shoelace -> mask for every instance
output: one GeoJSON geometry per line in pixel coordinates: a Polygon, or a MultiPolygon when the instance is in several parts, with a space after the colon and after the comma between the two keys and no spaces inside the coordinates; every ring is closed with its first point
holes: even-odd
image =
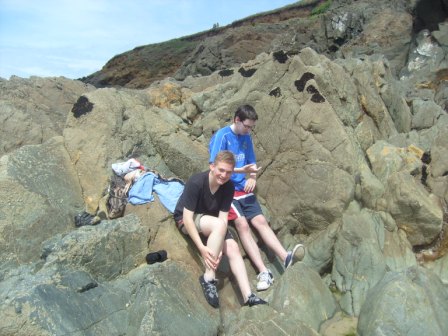
{"type": "Polygon", "coordinates": [[[206,282],[207,286],[206,287],[206,292],[209,296],[213,297],[217,295],[217,291],[216,287],[215,282],[206,282]]]}

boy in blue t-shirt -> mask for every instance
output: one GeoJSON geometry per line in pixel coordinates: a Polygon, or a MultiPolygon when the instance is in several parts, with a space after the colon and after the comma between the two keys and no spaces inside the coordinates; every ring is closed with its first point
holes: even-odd
{"type": "Polygon", "coordinates": [[[259,291],[268,289],[274,280],[272,273],[263,262],[258,246],[251,233],[249,223],[257,230],[265,244],[282,260],[285,269],[297,260],[302,260],[306,251],[302,244],[298,244],[290,251],[286,251],[269,225],[253,192],[256,186],[256,177],[260,169],[257,165],[251,136],[250,132],[254,129],[258,116],[254,108],[250,105],[243,105],[236,110],[232,124],[217,131],[210,140],[209,148],[210,156],[209,161],[213,162],[218,152],[222,150],[230,150],[235,156],[235,166],[231,179],[235,187],[235,191],[228,219],[233,220],[243,246],[249,257],[259,271],[257,287],[259,291]]]}

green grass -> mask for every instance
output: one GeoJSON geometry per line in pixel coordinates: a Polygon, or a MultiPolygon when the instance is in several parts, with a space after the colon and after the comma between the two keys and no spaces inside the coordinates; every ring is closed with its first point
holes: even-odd
{"type": "Polygon", "coordinates": [[[324,2],[315,7],[311,12],[311,16],[316,16],[324,13],[328,10],[332,3],[332,0],[328,0],[324,2]]]}
{"type": "Polygon", "coordinates": [[[194,48],[198,43],[194,41],[190,41],[180,38],[176,38],[178,39],[174,39],[164,42],[153,44],[147,45],[135,48],[134,50],[140,50],[144,49],[148,50],[149,49],[151,53],[164,53],[168,51],[177,53],[181,53],[187,50],[188,51],[194,48]]]}

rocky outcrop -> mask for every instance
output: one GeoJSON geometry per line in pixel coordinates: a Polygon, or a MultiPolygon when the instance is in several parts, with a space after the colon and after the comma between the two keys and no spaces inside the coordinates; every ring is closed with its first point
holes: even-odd
{"type": "MultiPolygon", "coordinates": [[[[406,74],[395,72],[402,59],[389,57],[403,46],[393,39],[385,54],[359,55],[355,52],[334,60],[311,48],[300,49],[294,55],[284,51],[261,53],[249,61],[201,77],[189,76],[181,81],[169,77],[140,91],[121,88],[81,89],[67,111],[63,130],[47,140],[10,149],[0,158],[0,241],[0,335],[126,334],[131,335],[250,334],[273,333],[315,335],[382,335],[394,331],[397,335],[418,334],[441,335],[446,329],[447,302],[448,218],[448,140],[447,89],[442,60],[436,67],[423,61],[420,68],[409,66],[416,58],[407,57],[406,74]],[[101,221],[98,225],[75,228],[72,217],[79,211],[97,212],[111,172],[110,164],[134,157],[161,174],[186,179],[193,173],[207,168],[209,139],[214,131],[229,122],[238,105],[252,104],[260,116],[253,134],[260,172],[256,191],[281,242],[288,248],[300,240],[308,249],[304,260],[285,271],[280,263],[261,245],[266,263],[274,273],[275,283],[269,291],[260,293],[270,306],[246,307],[230,274],[228,262],[224,257],[218,272],[221,307],[218,311],[207,305],[198,282],[203,262],[189,238],[177,231],[170,214],[156,198],[154,202],[137,206],[128,205],[122,218],[101,221]],[[146,265],[145,253],[163,249],[169,253],[167,262],[146,265]]],[[[361,2],[344,2],[391,21],[382,1],[373,9],[361,2]]],[[[11,99],[11,106],[41,101],[30,94],[22,101],[11,99]]],[[[442,52],[445,60],[448,47],[439,43],[426,60],[442,52]]],[[[256,273],[248,258],[244,259],[254,289],[256,273]]],[[[21,80],[25,87],[36,89],[37,79],[21,80]]],[[[351,41],[373,33],[364,30],[350,35],[351,41]]],[[[418,41],[403,52],[412,56],[419,47],[418,41]]],[[[38,79],[41,86],[48,87],[55,79],[38,79]]],[[[332,57],[347,51],[350,45],[347,41],[332,57]]],[[[344,7],[332,7],[332,13],[344,13],[344,7]]],[[[19,114],[11,114],[10,123],[23,117],[19,114]]],[[[368,45],[359,41],[352,50],[368,45]]],[[[440,39],[440,30],[429,32],[440,39]]],[[[399,21],[411,24],[406,16],[399,21]]],[[[4,88],[13,84],[5,80],[4,88]]]]}
{"type": "Polygon", "coordinates": [[[9,155],[4,155],[0,160],[0,193],[1,197],[0,208],[0,226],[2,250],[0,254],[1,263],[11,262],[15,264],[19,264],[38,261],[42,252],[42,243],[56,234],[66,233],[71,230],[75,213],[84,207],[78,177],[70,158],[64,146],[63,138],[59,136],[51,139],[41,145],[30,145],[24,146],[9,155]]]}
{"type": "MultiPolygon", "coordinates": [[[[407,60],[409,50],[423,30],[434,31],[442,24],[448,13],[447,7],[442,0],[398,1],[376,1],[373,7],[369,1],[337,0],[304,0],[274,11],[259,14],[234,22],[227,26],[214,28],[208,31],[157,44],[138,47],[133,50],[114,57],[99,71],[80,80],[98,87],[123,86],[130,88],[144,88],[156,81],[169,76],[182,80],[189,76],[208,75],[221,70],[224,77],[230,69],[250,60],[262,52],[270,53],[282,50],[289,55],[297,54],[302,48],[309,47],[331,59],[382,55],[388,59],[394,75],[401,71],[405,74],[409,73],[404,67],[407,60]]],[[[414,69],[423,60],[417,53],[414,62],[410,62],[406,65],[414,69]]],[[[434,35],[442,45],[445,41],[442,32],[434,35]]],[[[438,57],[429,61],[435,64],[444,60],[438,57]]]]}
{"type": "Polygon", "coordinates": [[[27,80],[13,76],[8,80],[0,79],[0,89],[2,93],[0,100],[0,107],[1,111],[0,118],[0,155],[10,152],[24,145],[40,144],[53,137],[62,134],[68,113],[80,95],[95,88],[80,82],[67,79],[63,77],[48,79],[33,77],[27,80]]]}
{"type": "Polygon", "coordinates": [[[368,299],[360,314],[358,330],[360,335],[381,335],[388,334],[392,332],[401,335],[418,335],[422,334],[429,335],[443,335],[446,331],[448,327],[447,321],[443,316],[448,309],[446,288],[434,274],[418,267],[412,267],[403,272],[392,272],[387,274],[378,285],[373,288],[368,294],[368,299]],[[431,310],[422,307],[421,302],[431,302],[431,310]],[[400,298],[400,300],[403,304],[397,307],[393,303],[396,298],[400,298]],[[429,282],[434,285],[429,287],[425,286],[429,282]]]}

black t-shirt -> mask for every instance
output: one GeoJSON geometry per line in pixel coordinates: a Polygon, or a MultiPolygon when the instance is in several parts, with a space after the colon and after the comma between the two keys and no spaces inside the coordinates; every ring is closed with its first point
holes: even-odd
{"type": "Polygon", "coordinates": [[[229,180],[228,182],[220,186],[214,195],[210,192],[209,181],[209,171],[204,172],[193,175],[186,183],[184,190],[177,203],[174,213],[174,217],[176,221],[182,219],[184,207],[189,210],[195,213],[205,214],[217,217],[220,211],[229,212],[234,192],[234,186],[233,182],[229,180]]]}

